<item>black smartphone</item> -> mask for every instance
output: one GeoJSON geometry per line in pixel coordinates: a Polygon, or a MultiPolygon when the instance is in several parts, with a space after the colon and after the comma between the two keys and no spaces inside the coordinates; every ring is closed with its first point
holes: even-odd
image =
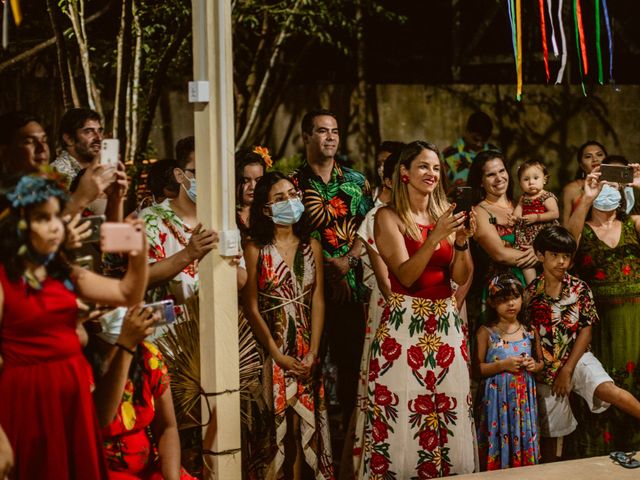
{"type": "Polygon", "coordinates": [[[453,213],[456,214],[460,212],[466,212],[467,214],[465,221],[465,225],[468,229],[470,226],[470,213],[473,205],[472,202],[473,201],[472,194],[472,188],[467,186],[459,186],[455,188],[454,197],[454,202],[456,206],[453,213]]]}
{"type": "Polygon", "coordinates": [[[95,243],[100,241],[100,227],[106,221],[105,215],[95,215],[81,218],[79,223],[90,222],[90,227],[91,235],[82,241],[84,243],[95,243]]]}
{"type": "Polygon", "coordinates": [[[633,182],[633,167],[622,165],[614,165],[602,164],[600,167],[601,174],[598,180],[612,182],[625,185],[633,182]]]}

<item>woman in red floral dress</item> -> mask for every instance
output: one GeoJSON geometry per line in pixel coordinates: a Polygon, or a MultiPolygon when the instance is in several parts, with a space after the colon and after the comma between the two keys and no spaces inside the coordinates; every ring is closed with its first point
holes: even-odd
{"type": "Polygon", "coordinates": [[[277,172],[265,173],[257,185],[250,215],[251,239],[245,250],[248,278],[243,294],[245,314],[266,354],[263,382],[268,404],[272,409],[273,421],[268,435],[263,479],[301,479],[303,462],[310,466],[316,480],[328,480],[334,478],[323,382],[319,368],[315,368],[323,327],[324,313],[322,255],[320,244],[305,232],[306,227],[300,193],[287,177],[277,172]]]}
{"type": "Polygon", "coordinates": [[[440,178],[445,171],[436,146],[417,140],[404,148],[394,176],[392,206],[380,209],[375,220],[375,238],[382,257],[389,269],[392,293],[371,346],[364,459],[359,476],[366,479],[385,479],[431,478],[473,472],[477,466],[477,455],[472,414],[466,333],[466,327],[459,316],[451,287],[451,279],[462,286],[472,272],[472,262],[468,247],[468,239],[475,227],[475,216],[471,214],[469,229],[465,228],[465,212],[453,214],[453,206],[448,203],[440,178]]]}

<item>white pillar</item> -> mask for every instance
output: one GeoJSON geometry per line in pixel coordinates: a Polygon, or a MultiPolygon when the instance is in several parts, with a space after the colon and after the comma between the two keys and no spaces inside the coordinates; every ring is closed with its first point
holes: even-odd
{"type": "MultiPolygon", "coordinates": [[[[235,229],[233,99],[231,16],[231,0],[192,0],[194,80],[209,81],[209,101],[195,104],[195,132],[198,218],[206,228],[213,228],[219,232],[235,229]]],[[[203,430],[203,449],[212,451],[217,455],[205,455],[205,479],[232,480],[241,479],[238,327],[236,284],[236,270],[219,254],[219,250],[215,250],[199,264],[200,292],[200,336],[201,384],[205,392],[219,394],[209,397],[212,406],[211,423],[203,430]]],[[[202,401],[202,416],[205,421],[209,417],[206,402],[202,401]]]]}

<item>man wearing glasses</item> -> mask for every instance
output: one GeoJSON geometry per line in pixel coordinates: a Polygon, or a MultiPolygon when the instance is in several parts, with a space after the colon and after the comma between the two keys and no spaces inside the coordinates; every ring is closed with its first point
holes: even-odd
{"type": "Polygon", "coordinates": [[[166,187],[176,193],[175,198],[167,198],[163,202],[144,209],[140,213],[140,217],[144,220],[149,244],[149,289],[147,293],[147,302],[153,302],[172,298],[176,305],[183,304],[198,291],[198,262],[216,246],[219,237],[215,231],[204,229],[197,219],[196,210],[196,179],[194,137],[187,137],[179,141],[176,146],[177,159],[174,163],[172,184],[166,187]]]}

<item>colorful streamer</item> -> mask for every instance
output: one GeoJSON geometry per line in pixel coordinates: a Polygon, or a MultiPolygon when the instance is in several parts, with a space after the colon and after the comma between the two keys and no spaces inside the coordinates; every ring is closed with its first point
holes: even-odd
{"type": "Polygon", "coordinates": [[[558,47],[555,34],[555,29],[554,25],[553,18],[552,6],[553,0],[548,0],[547,3],[548,13],[551,29],[551,40],[553,52],[554,56],[557,58],[559,54],[558,47]]]}
{"type": "Polygon", "coordinates": [[[521,0],[507,0],[507,2],[509,17],[512,34],[512,42],[514,53],[514,59],[516,68],[517,82],[516,100],[521,101],[522,85],[522,62],[521,27],[521,0]]]}
{"type": "Polygon", "coordinates": [[[611,83],[615,83],[613,76],[613,41],[609,14],[606,0],[602,0],[603,12],[605,20],[607,30],[609,49],[609,79],[611,83]]]}
{"type": "Polygon", "coordinates": [[[562,82],[567,60],[567,50],[566,37],[562,20],[563,0],[559,0],[557,15],[560,30],[561,42],[561,64],[556,81],[556,84],[561,84],[562,82]]]}
{"type": "Polygon", "coordinates": [[[22,19],[22,15],[20,7],[20,0],[10,0],[11,4],[12,12],[13,16],[16,26],[20,26],[22,19]]]}
{"type": "Polygon", "coordinates": [[[595,27],[596,43],[596,47],[598,70],[598,82],[603,86],[603,71],[602,58],[601,45],[600,16],[600,0],[595,0],[595,27]]]}
{"type": "Polygon", "coordinates": [[[543,57],[546,76],[547,84],[550,79],[549,65],[548,60],[548,51],[546,31],[545,11],[544,4],[544,0],[539,0],[540,20],[541,31],[542,41],[543,57]]]}
{"type": "Polygon", "coordinates": [[[582,22],[582,18],[580,0],[574,0],[573,6],[576,42],[578,57],[578,63],[583,94],[586,96],[586,92],[584,84],[584,75],[587,74],[588,68],[588,64],[586,56],[586,47],[584,39],[584,32],[582,22]],[[583,63],[584,65],[584,71],[583,68],[583,63]]]}
{"type": "Polygon", "coordinates": [[[5,49],[8,47],[8,33],[9,23],[8,19],[9,15],[9,3],[5,1],[3,5],[2,28],[2,48],[5,49]]]}

